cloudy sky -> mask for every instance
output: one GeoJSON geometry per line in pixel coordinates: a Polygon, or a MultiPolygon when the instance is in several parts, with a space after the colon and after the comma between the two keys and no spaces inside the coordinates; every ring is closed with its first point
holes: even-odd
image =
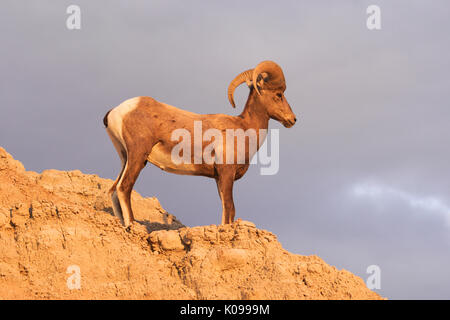
{"type": "MultiPolygon", "coordinates": [[[[286,97],[300,121],[290,130],[272,120],[270,127],[280,129],[280,169],[277,175],[261,176],[258,166],[252,166],[246,176],[234,186],[237,217],[255,222],[258,227],[274,232],[287,250],[304,255],[316,254],[332,265],[349,270],[367,280],[367,266],[378,265],[381,271],[381,294],[392,299],[425,298],[450,299],[450,104],[449,56],[450,4],[446,1],[264,1],[80,1],[2,1],[0,5],[0,111],[0,144],[29,169],[39,172],[46,169],[79,170],[112,179],[119,173],[120,161],[103,127],[102,119],[106,111],[131,97],[147,95],[161,101],[199,113],[240,113],[249,91],[244,85],[236,91],[237,110],[231,109],[226,97],[227,86],[234,76],[266,59],[277,61],[284,70],[287,81],[286,97]],[[366,7],[376,3],[381,9],[381,30],[369,31],[366,26],[366,7]],[[81,7],[81,30],[68,30],[66,9],[72,3],[81,7]]],[[[165,208],[188,226],[220,223],[221,207],[213,179],[173,175],[147,165],[134,188],[145,196],[156,196],[165,208]]]]}

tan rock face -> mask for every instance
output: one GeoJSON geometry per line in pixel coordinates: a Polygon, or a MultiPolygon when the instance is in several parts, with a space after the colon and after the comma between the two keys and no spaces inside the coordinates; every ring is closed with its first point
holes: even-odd
{"type": "Polygon", "coordinates": [[[48,170],[40,174],[25,171],[21,163],[13,159],[4,149],[0,148],[0,298],[41,299],[216,299],[381,299],[378,295],[367,288],[362,279],[344,270],[339,270],[328,265],[318,257],[294,255],[284,250],[274,234],[258,229],[249,221],[236,221],[233,225],[218,226],[184,227],[175,217],[164,210],[156,198],[143,198],[137,193],[132,194],[133,206],[138,220],[130,230],[125,230],[112,214],[110,199],[107,192],[113,181],[75,171],[67,172],[48,170]],[[80,289],[69,289],[68,284],[74,276],[71,266],[79,268],[80,289]]]}

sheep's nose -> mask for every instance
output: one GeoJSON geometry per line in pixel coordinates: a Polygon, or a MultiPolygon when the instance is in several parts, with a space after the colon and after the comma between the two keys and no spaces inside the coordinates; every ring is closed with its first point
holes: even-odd
{"type": "Polygon", "coordinates": [[[294,123],[298,120],[296,119],[298,118],[294,117],[294,123]]]}

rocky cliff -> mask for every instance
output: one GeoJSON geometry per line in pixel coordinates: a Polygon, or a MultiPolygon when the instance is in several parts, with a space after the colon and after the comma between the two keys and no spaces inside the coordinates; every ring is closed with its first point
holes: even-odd
{"type": "Polygon", "coordinates": [[[133,206],[137,220],[127,231],[112,214],[110,199],[107,192],[113,181],[75,171],[68,172],[47,170],[40,174],[25,170],[22,164],[0,147],[0,299],[381,299],[379,295],[367,289],[362,279],[345,270],[337,270],[316,256],[295,255],[284,250],[273,233],[256,228],[252,222],[238,221],[230,225],[220,226],[214,225],[189,228],[163,209],[156,198],[144,198],[134,192],[132,196],[133,206]]]}

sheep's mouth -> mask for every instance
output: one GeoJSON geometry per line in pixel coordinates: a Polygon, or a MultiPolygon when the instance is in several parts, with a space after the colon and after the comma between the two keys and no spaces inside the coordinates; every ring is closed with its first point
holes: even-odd
{"type": "Polygon", "coordinates": [[[286,120],[281,123],[287,128],[291,128],[296,122],[295,120],[286,120]]]}

